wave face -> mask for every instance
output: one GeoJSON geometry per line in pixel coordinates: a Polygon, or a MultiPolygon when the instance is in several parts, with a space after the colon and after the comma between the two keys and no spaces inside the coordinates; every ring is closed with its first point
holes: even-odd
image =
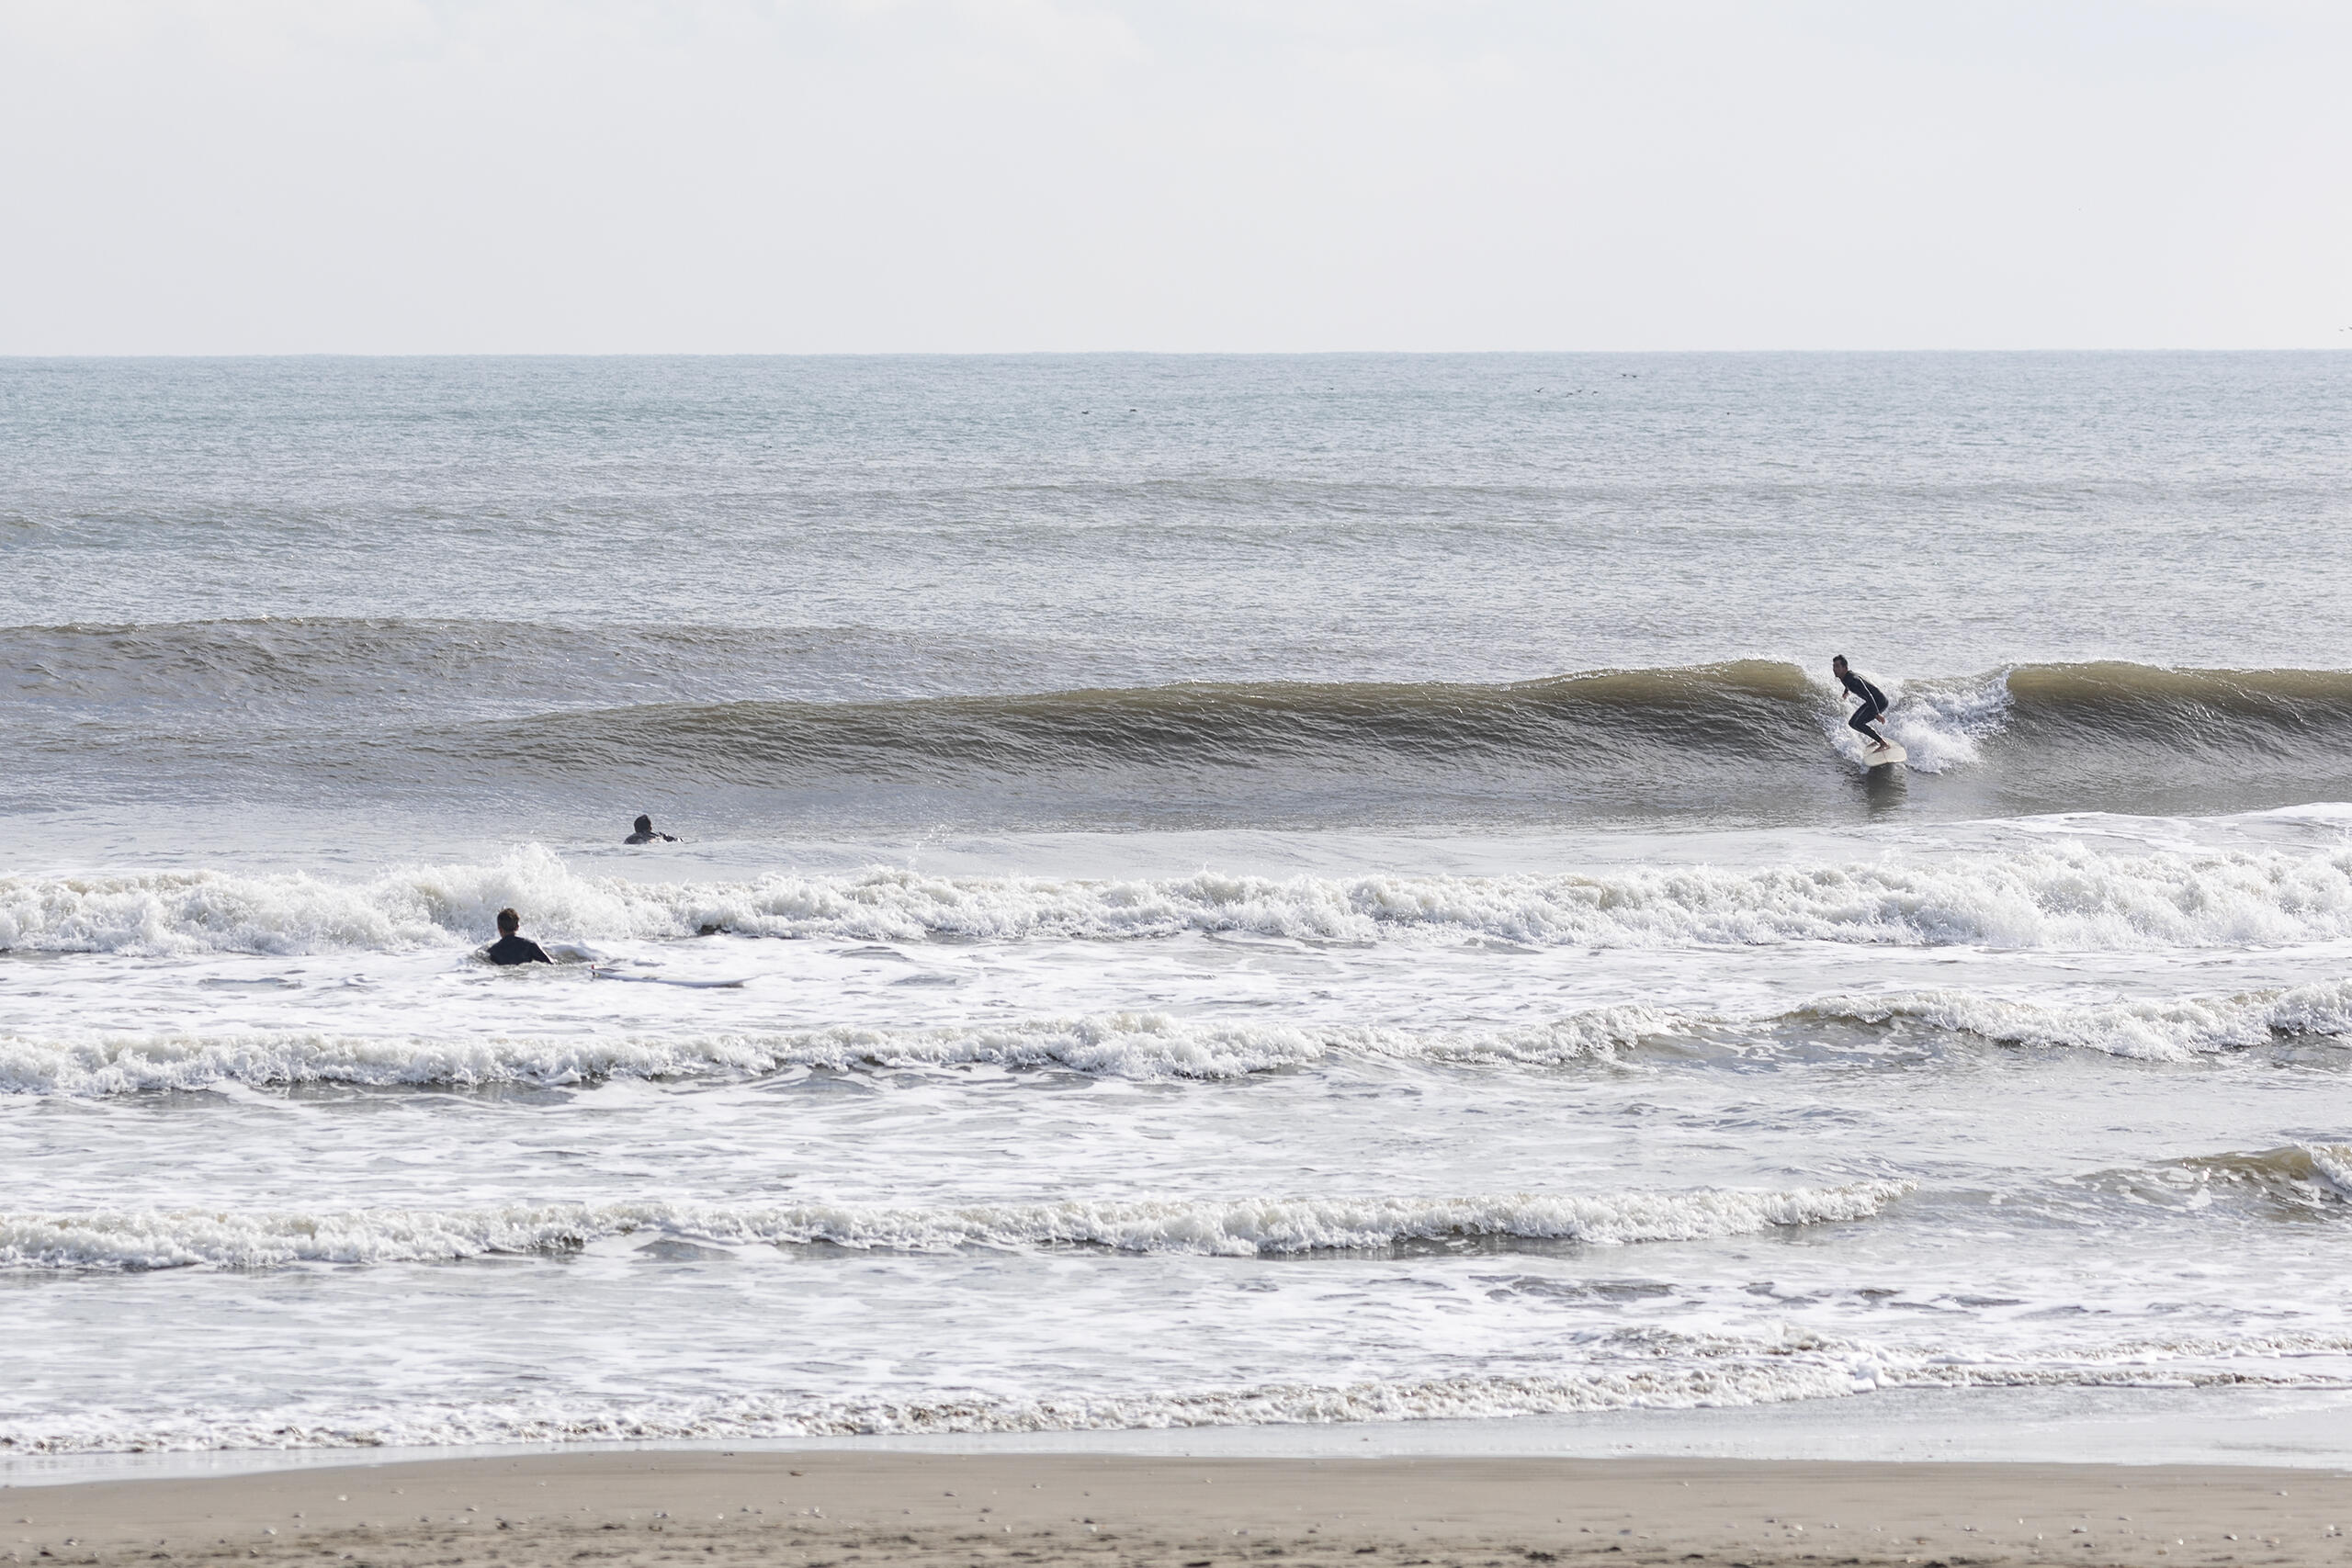
{"type": "Polygon", "coordinates": [[[1396,827],[1657,818],[1779,822],[1844,818],[1865,787],[1879,806],[1946,817],[2046,811],[2227,812],[2352,795],[2352,673],[2321,670],[2179,670],[2125,663],[2026,664],[1971,676],[1879,677],[1897,699],[1888,725],[1911,755],[1899,777],[1858,774],[1838,695],[1824,672],[1762,658],[1682,668],[1602,670],[1503,683],[1201,682],[1148,687],[929,694],[967,667],[944,655],[895,653],[869,634],[697,628],[542,628],[500,623],[302,622],[0,629],[0,710],[23,734],[0,780],[51,810],[171,782],[189,803],[286,790],[317,807],[465,815],[489,797],[528,829],[632,814],[636,800],[689,800],[706,831],[866,830],[947,821],[975,828],[1396,827]]]}
{"type": "Polygon", "coordinates": [[[543,849],[485,864],[412,868],[356,884],[296,874],[254,876],[209,872],[0,877],[0,946],[28,952],[101,952],[144,955],[409,951],[486,943],[501,907],[524,908],[543,936],[589,943],[730,933],[754,937],[890,942],[1133,941],[1196,933],[1238,933],[1347,944],[1484,938],[1534,946],[1662,947],[1815,942],[2136,950],[2284,944],[2352,937],[2352,851],[2102,853],[2064,845],[2042,851],[1738,870],[1696,867],[1507,877],[1380,875],[1275,878],[1205,874],[1177,879],[1094,881],[940,876],[890,868],[837,876],[772,875],[747,882],[659,885],[578,874],[543,849]]]}
{"type": "Polygon", "coordinates": [[[2352,1203],[2352,1145],[2298,1145],[2247,1153],[2235,1152],[2184,1157],[2145,1171],[2113,1173],[2093,1178],[2093,1183],[2125,1191],[2144,1201],[2204,1207],[2218,1200],[2244,1201],[2276,1214],[2341,1216],[2352,1203]]]}
{"type": "Polygon", "coordinates": [[[167,735],[198,725],[379,729],[656,702],[724,702],[752,692],[773,699],[843,700],[859,696],[910,695],[970,680],[968,661],[911,650],[903,639],[854,628],[757,628],[718,625],[581,625],[523,620],[299,616],[168,623],[0,627],[0,715],[28,725],[95,724],[167,735]]]}
{"type": "MultiPolygon", "coordinates": [[[[873,704],[729,703],[629,708],[524,719],[507,733],[549,767],[614,768],[657,752],[763,778],[775,769],[837,769],[880,778],[934,769],[1041,778],[1073,769],[1244,767],[1283,758],[1374,768],[1544,769],[1573,780],[1668,761],[1770,767],[1820,762],[1823,739],[1841,739],[1846,707],[1825,674],[1765,659],[1685,668],[1595,671],[1505,684],[1204,684],[873,704]]],[[[2352,672],[2318,670],[2176,670],[2118,662],[2019,666],[1974,676],[1885,680],[1895,699],[1891,727],[1933,772],[1992,756],[2029,779],[2034,756],[2057,749],[2134,750],[2177,762],[2342,765],[2352,759],[2352,672]]]]}

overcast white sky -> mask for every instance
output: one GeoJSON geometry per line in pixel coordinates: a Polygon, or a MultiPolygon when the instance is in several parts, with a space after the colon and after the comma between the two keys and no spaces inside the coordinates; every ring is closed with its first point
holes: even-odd
{"type": "Polygon", "coordinates": [[[2352,346],[2352,5],[2275,3],[1632,3],[978,0],[0,0],[0,353],[1192,350],[2352,346]]]}

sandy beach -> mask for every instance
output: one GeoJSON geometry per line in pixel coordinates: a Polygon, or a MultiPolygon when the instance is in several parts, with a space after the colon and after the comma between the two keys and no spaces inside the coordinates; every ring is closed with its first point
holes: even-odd
{"type": "Polygon", "coordinates": [[[632,1450],[462,1460],[6,1489],[7,1559],[64,1562],[351,1560],[359,1563],[781,1562],[813,1568],[849,1562],[1135,1562],[1211,1568],[1254,1559],[1495,1564],[1577,1559],[1705,1563],[2331,1563],[2352,1560],[2352,1478],[2338,1472],[2250,1468],[1510,1459],[1170,1460],[1063,1455],[944,1455],[632,1450]]]}

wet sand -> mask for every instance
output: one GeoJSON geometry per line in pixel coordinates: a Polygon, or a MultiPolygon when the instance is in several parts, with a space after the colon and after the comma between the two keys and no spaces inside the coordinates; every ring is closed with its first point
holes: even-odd
{"type": "Polygon", "coordinates": [[[1084,1455],[605,1450],[9,1488],[0,1492],[0,1549],[14,1562],[114,1562],[217,1561],[448,1564],[697,1562],[824,1568],[857,1563],[1145,1563],[1211,1568],[1275,1558],[1296,1563],[1513,1564],[1569,1559],[1651,1563],[2333,1563],[2352,1562],[2352,1477],[2339,1472],[2247,1468],[1543,1459],[1171,1460],[1084,1455]]]}

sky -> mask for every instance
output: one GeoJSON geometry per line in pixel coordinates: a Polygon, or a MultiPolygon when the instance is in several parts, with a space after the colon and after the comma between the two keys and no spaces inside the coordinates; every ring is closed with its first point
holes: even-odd
{"type": "Polygon", "coordinates": [[[0,354],[2352,348],[2352,6],[2337,3],[1905,3],[1306,0],[0,0],[0,354]]]}

